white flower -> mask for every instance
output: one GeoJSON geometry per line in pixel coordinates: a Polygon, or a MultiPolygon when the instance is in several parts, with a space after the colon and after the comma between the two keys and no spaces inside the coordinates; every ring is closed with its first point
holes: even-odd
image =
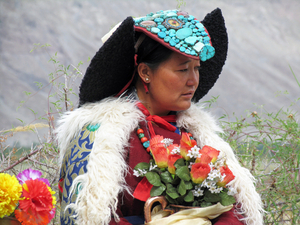
{"type": "Polygon", "coordinates": [[[193,195],[196,197],[202,196],[204,191],[205,190],[201,190],[200,188],[196,190],[192,190],[193,195]]]}
{"type": "Polygon", "coordinates": [[[179,147],[175,147],[171,152],[171,154],[180,154],[180,148],[179,147]]]}
{"type": "Polygon", "coordinates": [[[226,194],[234,196],[237,192],[235,188],[232,187],[228,187],[228,193],[226,194]]]}
{"type": "Polygon", "coordinates": [[[169,138],[165,138],[160,142],[163,143],[164,143],[166,148],[170,145],[174,143],[173,142],[174,140],[169,138]]]}
{"type": "Polygon", "coordinates": [[[219,170],[215,170],[215,168],[213,171],[212,169],[208,175],[207,179],[209,180],[216,181],[222,178],[222,176],[219,170]]]}
{"type": "Polygon", "coordinates": [[[143,170],[140,169],[136,170],[133,170],[133,175],[137,177],[145,175],[147,172],[144,168],[143,170]]]}
{"type": "Polygon", "coordinates": [[[216,182],[212,181],[208,180],[210,181],[204,180],[202,184],[200,185],[203,187],[212,188],[210,187],[215,187],[216,186],[216,182]]]}
{"type": "Polygon", "coordinates": [[[218,187],[214,186],[211,186],[209,189],[210,192],[213,193],[220,193],[223,189],[223,187],[216,188],[218,187]]]}
{"type": "Polygon", "coordinates": [[[200,147],[199,149],[196,145],[194,146],[189,150],[188,151],[187,157],[188,156],[191,158],[197,158],[201,156],[200,152],[199,154],[200,147]]]}
{"type": "Polygon", "coordinates": [[[150,171],[151,171],[155,169],[156,167],[157,169],[157,165],[154,165],[153,167],[152,162],[150,162],[149,172],[150,171]]]}

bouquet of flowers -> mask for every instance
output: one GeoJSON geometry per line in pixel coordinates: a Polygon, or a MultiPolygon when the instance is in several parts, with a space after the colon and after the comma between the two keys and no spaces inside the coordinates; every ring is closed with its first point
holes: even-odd
{"type": "Polygon", "coordinates": [[[150,145],[148,149],[154,158],[148,163],[143,162],[136,165],[134,169],[134,175],[146,178],[150,185],[150,197],[159,196],[165,196],[168,202],[171,204],[190,206],[204,207],[216,204],[220,202],[224,207],[235,203],[235,199],[233,196],[236,192],[229,184],[235,177],[232,172],[226,164],[226,156],[219,151],[209,146],[204,146],[201,150],[197,145],[196,141],[192,137],[190,133],[183,132],[181,137],[180,146],[173,144],[173,140],[164,138],[158,135],[154,136],[150,141],[150,145]]]}
{"type": "Polygon", "coordinates": [[[28,225],[36,225],[34,224],[42,225],[47,224],[54,218],[55,214],[55,209],[56,199],[54,195],[55,193],[50,187],[49,181],[45,178],[41,178],[42,173],[39,171],[30,169],[26,169],[15,177],[5,173],[0,173],[0,219],[6,216],[15,217],[21,224],[28,225]]]}

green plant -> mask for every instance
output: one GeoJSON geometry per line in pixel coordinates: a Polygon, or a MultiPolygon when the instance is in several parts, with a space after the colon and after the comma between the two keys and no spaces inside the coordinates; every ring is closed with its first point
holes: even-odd
{"type": "MultiPolygon", "coordinates": [[[[58,199],[58,183],[59,165],[57,164],[58,160],[59,150],[56,143],[54,131],[56,118],[62,113],[69,110],[73,110],[77,103],[73,103],[72,99],[78,101],[78,97],[73,90],[73,86],[81,79],[82,73],[79,68],[83,63],[79,62],[77,66],[70,65],[64,66],[58,59],[57,52],[52,57],[49,53],[48,49],[51,45],[47,44],[43,45],[38,44],[34,44],[34,48],[30,51],[33,52],[39,49],[46,52],[49,56],[49,61],[53,66],[53,71],[48,74],[48,83],[44,84],[39,82],[34,82],[38,88],[38,91],[34,93],[24,91],[26,99],[20,102],[20,105],[17,110],[21,107],[26,107],[27,101],[35,96],[38,92],[42,91],[48,92],[47,99],[47,107],[42,115],[36,112],[36,110],[28,107],[26,108],[31,111],[34,116],[34,120],[30,121],[26,121],[23,119],[17,119],[22,122],[22,126],[16,127],[0,132],[0,173],[5,173],[17,175],[21,171],[28,168],[39,170],[43,172],[43,177],[48,179],[51,187],[56,193],[56,199],[58,199]],[[38,143],[32,144],[30,148],[13,146],[6,145],[7,139],[13,139],[16,132],[34,132],[38,138],[38,143]],[[40,135],[39,128],[48,127],[48,134],[44,136],[40,135]]],[[[59,212],[60,205],[59,202],[56,206],[57,210],[56,217],[52,220],[51,224],[58,224],[59,212]]],[[[40,107],[36,104],[36,108],[40,107]]]]}
{"type": "Polygon", "coordinates": [[[300,166],[300,128],[296,118],[299,116],[297,112],[294,112],[289,109],[284,110],[282,109],[275,113],[271,113],[265,112],[261,114],[254,112],[248,113],[248,116],[238,119],[234,122],[230,122],[222,120],[221,123],[225,131],[223,138],[230,143],[233,149],[235,149],[240,161],[243,166],[248,168],[257,180],[257,189],[262,198],[266,212],[264,220],[265,224],[298,224],[300,216],[300,176],[299,172],[300,166]]]}

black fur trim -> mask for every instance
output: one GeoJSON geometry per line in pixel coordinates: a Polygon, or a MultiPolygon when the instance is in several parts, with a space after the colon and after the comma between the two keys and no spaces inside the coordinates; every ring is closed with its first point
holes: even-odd
{"type": "Polygon", "coordinates": [[[80,97],[79,106],[80,106],[87,102],[95,102],[118,93],[127,83],[132,77],[134,69],[134,57],[135,53],[134,46],[134,22],[132,17],[127,17],[118,28],[103,45],[92,59],[80,86],[79,99],[80,97]]]}
{"type": "Polygon", "coordinates": [[[201,62],[201,65],[199,71],[200,76],[199,85],[193,98],[193,100],[197,102],[199,100],[208,93],[208,92],[214,85],[217,80],[218,79],[226,60],[228,47],[228,38],[224,20],[221,10],[218,8],[206,15],[206,16],[202,22],[208,31],[211,38],[212,45],[215,49],[215,56],[212,58],[204,62],[201,62]]]}

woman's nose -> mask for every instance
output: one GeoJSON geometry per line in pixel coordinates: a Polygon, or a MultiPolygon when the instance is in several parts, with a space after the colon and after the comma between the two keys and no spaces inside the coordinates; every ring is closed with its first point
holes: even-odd
{"type": "Polygon", "coordinates": [[[199,74],[198,70],[192,70],[189,74],[188,80],[187,82],[187,86],[192,86],[197,85],[198,87],[199,78],[199,74]]]}

